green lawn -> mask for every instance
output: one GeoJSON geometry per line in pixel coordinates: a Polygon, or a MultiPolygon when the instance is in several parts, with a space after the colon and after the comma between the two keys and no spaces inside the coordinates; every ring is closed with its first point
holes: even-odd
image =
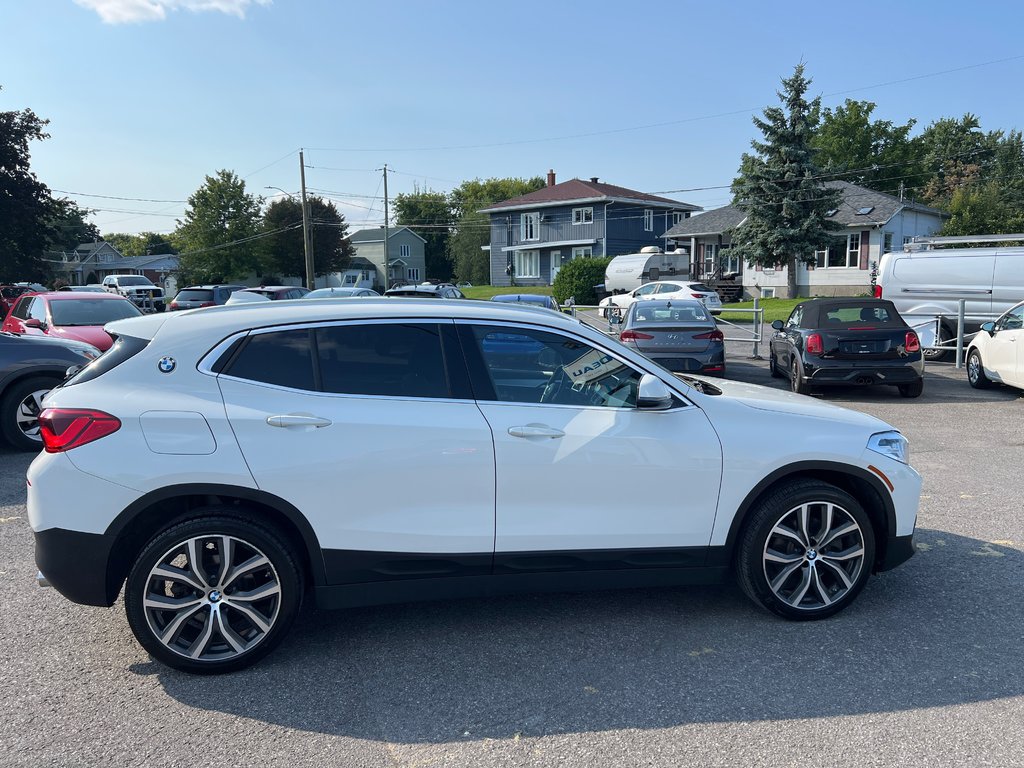
{"type": "Polygon", "coordinates": [[[468,299],[475,299],[490,300],[494,295],[509,294],[528,294],[551,295],[551,286],[495,286],[486,285],[484,286],[476,286],[460,289],[468,299]]]}
{"type": "MultiPolygon", "coordinates": [[[[801,298],[793,299],[769,299],[760,299],[759,305],[764,311],[763,320],[768,324],[777,319],[785,321],[789,316],[793,308],[799,303],[806,299],[801,298]]],[[[744,309],[753,309],[753,301],[748,301],[724,305],[721,319],[734,323],[751,322],[753,314],[748,312],[736,313],[729,313],[729,308],[744,309]]]]}

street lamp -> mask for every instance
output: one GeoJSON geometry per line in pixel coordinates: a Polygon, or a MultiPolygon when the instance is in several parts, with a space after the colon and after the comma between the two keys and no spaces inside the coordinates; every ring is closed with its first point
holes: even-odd
{"type": "MultiPolygon", "coordinates": [[[[308,204],[303,193],[301,201],[303,237],[306,278],[306,287],[310,290],[314,289],[315,277],[313,267],[313,258],[310,240],[309,229],[309,215],[308,204]]],[[[277,190],[288,197],[292,200],[296,200],[295,195],[275,186],[268,185],[264,188],[277,190]]]]}

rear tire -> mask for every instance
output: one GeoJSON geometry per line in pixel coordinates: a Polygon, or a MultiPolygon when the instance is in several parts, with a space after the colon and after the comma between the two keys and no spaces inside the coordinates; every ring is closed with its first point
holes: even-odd
{"type": "Polygon", "coordinates": [[[985,389],[990,387],[992,383],[985,373],[981,356],[979,350],[975,348],[970,350],[967,362],[967,370],[968,382],[973,388],[980,389],[985,389]]]}
{"type": "Polygon", "coordinates": [[[814,620],[833,615],[852,603],[868,579],[874,562],[875,544],[871,523],[858,501],[845,491],[824,482],[805,480],[783,484],[757,502],[741,534],[735,564],[739,585],[752,600],[767,610],[790,620],[814,620]]]}
{"type": "Polygon", "coordinates": [[[768,364],[769,372],[772,378],[783,378],[783,374],[779,371],[774,353],[769,350],[769,359],[768,364]]]}
{"type": "Polygon", "coordinates": [[[911,383],[898,385],[898,389],[901,396],[905,398],[915,398],[920,397],[923,392],[923,378],[911,383]]]}
{"type": "Polygon", "coordinates": [[[60,382],[53,379],[44,377],[32,377],[11,386],[0,400],[0,431],[9,444],[17,450],[39,452],[43,447],[37,417],[42,408],[41,403],[42,397],[60,382]]]}
{"type": "Polygon", "coordinates": [[[125,609],[130,627],[138,640],[154,659],[181,671],[200,674],[219,674],[247,668],[272,651],[289,631],[301,605],[303,581],[298,558],[285,538],[269,527],[225,515],[227,508],[211,507],[197,512],[211,515],[181,522],[155,535],[137,557],[129,574],[125,594],[125,609]]]}
{"type": "Polygon", "coordinates": [[[810,387],[803,378],[801,370],[801,364],[799,358],[794,355],[790,372],[790,377],[791,389],[794,393],[807,395],[810,391],[810,387]]]}

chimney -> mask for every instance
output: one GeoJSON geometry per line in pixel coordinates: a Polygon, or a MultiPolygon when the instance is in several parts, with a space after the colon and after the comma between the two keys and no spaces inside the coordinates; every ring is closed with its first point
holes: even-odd
{"type": "Polygon", "coordinates": [[[599,182],[599,178],[597,177],[590,177],[590,182],[593,183],[597,183],[599,182]]]}
{"type": "Polygon", "coordinates": [[[556,183],[556,176],[554,170],[550,169],[547,175],[547,186],[550,187],[554,186],[556,183]]]}

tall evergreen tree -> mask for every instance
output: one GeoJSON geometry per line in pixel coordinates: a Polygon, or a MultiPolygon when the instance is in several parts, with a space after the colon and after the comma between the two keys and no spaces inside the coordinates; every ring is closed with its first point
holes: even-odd
{"type": "MultiPolygon", "coordinates": [[[[265,257],[264,269],[280,276],[292,277],[305,275],[305,254],[302,228],[302,203],[296,199],[286,198],[273,201],[264,213],[263,228],[267,236],[263,241],[263,250],[265,257]]],[[[315,276],[321,276],[346,269],[355,250],[348,239],[348,225],[334,203],[317,196],[309,196],[307,200],[310,216],[313,259],[315,276]]]]}
{"type": "Polygon", "coordinates": [[[814,259],[814,252],[828,247],[833,242],[829,234],[841,227],[827,218],[828,212],[839,206],[840,194],[838,190],[827,187],[820,178],[821,172],[816,162],[812,142],[820,111],[820,97],[808,102],[805,95],[811,82],[805,75],[803,63],[796,66],[792,76],[782,80],[782,91],[777,92],[782,105],[765,107],[763,118],[755,116],[753,122],[763,135],[765,140],[750,142],[756,154],[744,154],[733,189],[737,205],[748,214],[746,223],[735,231],[733,238],[733,252],[754,265],[772,267],[778,265],[786,265],[790,297],[797,296],[797,266],[799,262],[811,263],[814,259]]]}

